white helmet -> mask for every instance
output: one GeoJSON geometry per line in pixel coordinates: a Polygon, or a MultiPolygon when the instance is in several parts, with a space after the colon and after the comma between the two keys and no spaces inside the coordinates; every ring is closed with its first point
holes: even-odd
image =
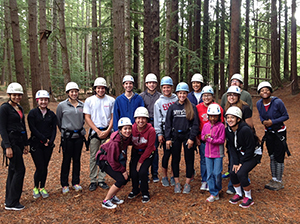
{"type": "Polygon", "coordinates": [[[131,120],[127,117],[123,117],[119,119],[118,124],[118,128],[128,125],[132,126],[131,120]]]}
{"type": "Polygon", "coordinates": [[[102,86],[107,87],[107,84],[105,79],[101,77],[99,77],[95,79],[94,83],[94,87],[98,86],[102,86]]]}
{"type": "Polygon", "coordinates": [[[237,74],[232,75],[231,80],[232,82],[233,79],[237,79],[238,80],[243,84],[243,78],[241,74],[235,73],[237,74]]]}
{"type": "Polygon", "coordinates": [[[229,93],[235,93],[239,95],[241,95],[241,91],[239,87],[237,86],[230,86],[227,91],[227,95],[229,93]]]}
{"type": "Polygon", "coordinates": [[[46,98],[50,99],[50,97],[49,93],[45,90],[40,90],[36,92],[35,98],[37,99],[42,98],[46,98]]]}
{"type": "Polygon", "coordinates": [[[212,87],[210,86],[204,86],[202,90],[202,94],[209,93],[213,95],[214,93],[214,91],[212,87]]]}
{"type": "Polygon", "coordinates": [[[212,105],[211,103],[208,107],[207,112],[208,115],[219,115],[221,114],[221,110],[219,105],[214,103],[212,105]]]}
{"type": "Polygon", "coordinates": [[[191,82],[198,82],[203,83],[203,76],[199,73],[195,73],[192,77],[191,82]]]}
{"type": "Polygon", "coordinates": [[[240,108],[236,106],[232,106],[228,108],[225,115],[233,115],[241,119],[242,119],[242,112],[240,108]]]}
{"type": "Polygon", "coordinates": [[[130,75],[125,75],[123,79],[122,83],[129,81],[133,82],[134,84],[134,78],[130,75]]]}
{"type": "Polygon", "coordinates": [[[265,87],[268,87],[270,90],[272,94],[273,90],[272,87],[270,83],[266,81],[264,81],[260,83],[257,88],[257,92],[260,93],[260,90],[265,87]]]}
{"type": "Polygon", "coordinates": [[[79,88],[78,85],[74,82],[69,82],[66,86],[66,94],[69,90],[73,89],[77,89],[79,92],[79,88]]]}
{"type": "Polygon", "coordinates": [[[146,76],[145,81],[145,83],[152,82],[157,82],[157,78],[155,74],[151,73],[150,73],[146,76]]]}
{"type": "Polygon", "coordinates": [[[5,93],[10,94],[24,94],[23,92],[23,88],[19,83],[13,82],[14,83],[10,83],[7,88],[7,92],[5,93]]]}
{"type": "Polygon", "coordinates": [[[149,118],[149,114],[147,109],[144,107],[139,107],[135,110],[134,114],[134,118],[139,117],[144,117],[149,118]]]}

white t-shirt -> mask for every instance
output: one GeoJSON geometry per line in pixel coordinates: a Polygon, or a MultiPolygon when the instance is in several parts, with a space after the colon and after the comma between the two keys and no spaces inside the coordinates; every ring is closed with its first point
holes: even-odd
{"type": "Polygon", "coordinates": [[[110,120],[114,117],[112,117],[115,100],[113,97],[106,95],[101,99],[96,96],[96,95],[92,95],[94,96],[88,97],[85,101],[83,111],[84,114],[88,114],[91,115],[91,119],[97,128],[105,128],[109,126],[110,120]]]}
{"type": "Polygon", "coordinates": [[[198,103],[199,103],[201,95],[202,95],[202,92],[197,92],[199,93],[194,92],[194,96],[196,97],[198,103]]]}

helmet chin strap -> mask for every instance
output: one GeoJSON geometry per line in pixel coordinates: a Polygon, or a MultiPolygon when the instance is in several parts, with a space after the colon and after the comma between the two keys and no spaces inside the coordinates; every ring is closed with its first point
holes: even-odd
{"type": "Polygon", "coordinates": [[[17,104],[19,103],[15,102],[10,98],[11,99],[9,99],[12,103],[17,104]]]}

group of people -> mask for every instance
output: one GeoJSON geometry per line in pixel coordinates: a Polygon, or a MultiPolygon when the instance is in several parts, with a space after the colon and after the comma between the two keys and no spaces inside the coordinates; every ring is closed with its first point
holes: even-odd
{"type": "Polygon", "coordinates": [[[98,186],[109,190],[102,203],[102,207],[112,209],[123,203],[115,194],[131,179],[132,189],[128,196],[131,200],[141,193],[143,204],[150,201],[149,185],[151,172],[153,182],[159,182],[158,169],[158,148],[163,148],[161,182],[164,187],[174,186],[174,193],[190,193],[193,179],[196,171],[194,167],[195,153],[199,148],[200,160],[201,185],[200,190],[209,191],[210,195],[205,201],[212,202],[218,200],[222,185],[223,157],[227,148],[229,162],[228,169],[223,178],[231,176],[226,193],[235,195],[228,201],[234,205],[241,201],[240,206],[246,209],[254,203],[251,194],[250,180],[248,174],[261,161],[263,141],[266,141],[270,162],[272,178],[265,188],[272,190],[278,190],[284,187],[282,180],[285,152],[289,153],[286,141],[286,128],[283,122],[289,118],[286,108],[281,100],[272,96],[272,85],[267,82],[261,82],[257,90],[261,97],[257,104],[257,108],[266,133],[262,143],[256,135],[252,119],[252,102],[251,95],[242,89],[243,79],[240,74],[234,74],[231,78],[231,85],[222,97],[221,106],[214,102],[214,89],[210,86],[204,86],[203,76],[197,72],[191,79],[192,92],[186,82],[179,82],[173,94],[173,80],[168,76],[163,77],[160,84],[161,93],[157,91],[158,81],[155,74],[149,73],[145,80],[146,90],[139,95],[133,91],[134,81],[132,75],[125,75],[123,79],[124,93],[115,99],[107,94],[108,90],[106,80],[100,76],[94,81],[93,90],[94,94],[86,99],[84,103],[79,100],[79,86],[73,82],[68,83],[65,90],[68,98],[59,104],[55,113],[48,108],[50,96],[46,90],[39,90],[35,96],[38,106],[30,111],[27,118],[31,135],[28,140],[25,124],[25,117],[20,103],[23,93],[23,87],[18,83],[11,83],[6,90],[10,100],[0,106],[0,132],[2,139],[1,145],[9,162],[8,175],[6,185],[5,210],[21,210],[25,207],[20,202],[25,170],[22,154],[30,153],[35,165],[33,198],[46,198],[50,196],[45,188],[49,163],[53,151],[57,125],[61,133],[61,149],[63,155],[60,178],[63,194],[70,192],[69,183],[70,164],[73,160],[71,187],[76,191],[82,191],[80,183],[81,152],[84,142],[90,152],[90,181],[89,190],[94,191],[98,186]],[[181,154],[183,148],[186,168],[185,183],[181,186],[179,175],[181,154]],[[110,188],[105,181],[106,174],[114,178],[115,182],[110,188]],[[131,146],[131,155],[128,172],[126,168],[128,150],[131,146]],[[90,129],[86,140],[85,122],[89,125],[90,129]],[[171,168],[167,168],[171,157],[171,168]]]}

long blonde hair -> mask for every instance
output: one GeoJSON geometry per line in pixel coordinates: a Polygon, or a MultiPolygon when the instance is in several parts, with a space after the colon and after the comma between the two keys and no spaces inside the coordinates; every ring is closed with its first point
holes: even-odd
{"type": "Polygon", "coordinates": [[[186,112],[186,116],[187,120],[191,121],[192,120],[194,119],[194,110],[192,104],[188,98],[186,98],[184,104],[184,108],[186,112]]]}

